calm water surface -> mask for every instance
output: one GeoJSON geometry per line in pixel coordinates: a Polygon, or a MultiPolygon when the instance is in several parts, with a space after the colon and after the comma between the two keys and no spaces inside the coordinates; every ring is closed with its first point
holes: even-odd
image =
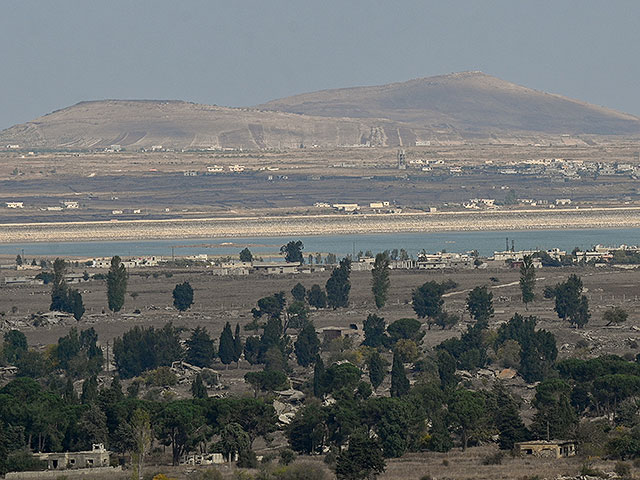
{"type": "Polygon", "coordinates": [[[175,255],[192,255],[204,253],[212,255],[236,254],[247,245],[252,252],[264,256],[277,255],[280,246],[293,239],[303,241],[305,253],[334,253],[339,257],[350,253],[369,250],[375,253],[380,251],[404,248],[412,256],[424,249],[429,252],[445,250],[452,252],[464,252],[476,249],[482,255],[490,255],[496,250],[504,250],[508,237],[510,246],[513,239],[516,249],[547,249],[555,247],[570,251],[576,246],[585,249],[597,244],[612,245],[626,244],[631,245],[640,244],[640,229],[582,229],[576,230],[501,231],[430,233],[373,234],[363,235],[339,235],[296,237],[267,237],[211,239],[124,241],[67,242],[6,244],[0,245],[0,254],[16,254],[24,252],[25,256],[51,255],[64,257],[129,256],[149,255],[170,256],[173,248],[175,255]]]}

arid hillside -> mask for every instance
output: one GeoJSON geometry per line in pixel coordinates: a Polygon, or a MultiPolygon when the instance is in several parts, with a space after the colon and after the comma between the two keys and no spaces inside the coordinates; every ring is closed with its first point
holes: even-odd
{"type": "Polygon", "coordinates": [[[363,135],[367,135],[375,121],[368,119],[339,119],[305,116],[296,114],[221,107],[174,101],[105,100],[99,101],[83,102],[0,132],[0,144],[12,143],[31,148],[71,149],[76,150],[98,149],[116,145],[133,150],[155,146],[177,149],[236,148],[250,149],[269,148],[295,148],[307,143],[331,146],[350,145],[360,142],[363,135]]]}
{"type": "Polygon", "coordinates": [[[383,146],[447,145],[473,142],[523,144],[554,144],[567,142],[583,144],[601,136],[635,136],[640,134],[640,119],[631,115],[519,86],[479,72],[466,72],[379,86],[350,88],[309,93],[277,100],[252,108],[231,108],[176,101],[130,100],[110,100],[83,102],[0,132],[0,146],[17,145],[24,149],[100,150],[116,144],[129,150],[148,149],[156,145],[166,149],[274,149],[306,147],[383,146]]]}
{"type": "Polygon", "coordinates": [[[463,136],[482,135],[506,135],[520,132],[558,134],[640,134],[640,119],[634,116],[560,96],[534,90],[479,72],[463,72],[447,75],[415,79],[406,82],[375,86],[328,90],[294,96],[268,102],[258,108],[329,117],[385,118],[391,121],[409,123],[413,128],[426,130],[457,133],[463,136]]]}

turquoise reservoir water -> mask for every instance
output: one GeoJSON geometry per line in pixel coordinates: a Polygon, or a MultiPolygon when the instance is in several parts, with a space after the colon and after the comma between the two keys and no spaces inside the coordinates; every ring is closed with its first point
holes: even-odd
{"type": "Polygon", "coordinates": [[[350,253],[369,250],[375,253],[380,251],[404,248],[412,256],[423,250],[434,252],[445,249],[451,252],[464,252],[475,249],[482,255],[490,255],[494,250],[505,250],[505,239],[513,240],[516,249],[547,249],[555,247],[570,251],[576,246],[585,249],[597,244],[612,245],[626,244],[631,245],[640,244],[640,229],[581,229],[573,230],[499,231],[435,233],[418,233],[284,237],[270,237],[211,239],[160,240],[137,241],[24,243],[0,245],[0,254],[16,254],[24,252],[26,256],[51,255],[65,257],[77,256],[82,257],[146,255],[170,256],[173,250],[177,256],[205,253],[212,255],[236,254],[246,245],[254,252],[277,255],[280,246],[291,240],[303,240],[305,253],[319,252],[334,253],[339,257],[350,253]]]}

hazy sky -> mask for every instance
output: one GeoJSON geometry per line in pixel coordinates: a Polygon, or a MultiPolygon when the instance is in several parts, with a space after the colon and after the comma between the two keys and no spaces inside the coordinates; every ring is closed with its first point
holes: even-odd
{"type": "Polygon", "coordinates": [[[182,0],[76,0],[3,0],[0,11],[0,129],[85,100],[112,98],[176,99],[230,106],[249,106],[288,95],[322,89],[383,83],[475,69],[536,89],[564,95],[640,115],[640,59],[640,0],[551,0],[458,1],[396,0],[251,0],[198,1],[182,0]]]}

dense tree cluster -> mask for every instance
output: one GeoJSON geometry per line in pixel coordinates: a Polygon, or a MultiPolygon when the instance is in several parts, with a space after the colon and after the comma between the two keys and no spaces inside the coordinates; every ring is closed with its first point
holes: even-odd
{"type": "Polygon", "coordinates": [[[160,366],[170,366],[172,362],[183,358],[184,351],[180,341],[181,330],[169,323],[161,329],[135,327],[114,340],[113,350],[116,368],[122,378],[129,378],[140,375],[143,371],[155,369],[160,366]]]}
{"type": "Polygon", "coordinates": [[[222,448],[227,452],[239,452],[247,456],[255,439],[276,430],[276,417],[274,408],[262,399],[240,398],[223,399],[204,398],[155,402],[124,394],[117,378],[110,384],[81,399],[74,396],[65,397],[53,389],[46,389],[31,378],[18,378],[0,389],[0,455],[0,473],[33,467],[22,452],[25,447],[37,452],[44,451],[89,450],[92,443],[104,443],[120,455],[128,453],[138,456],[148,451],[152,439],[169,447],[175,465],[184,453],[192,450],[198,445],[222,448]],[[235,431],[229,436],[229,426],[235,431]]]}

